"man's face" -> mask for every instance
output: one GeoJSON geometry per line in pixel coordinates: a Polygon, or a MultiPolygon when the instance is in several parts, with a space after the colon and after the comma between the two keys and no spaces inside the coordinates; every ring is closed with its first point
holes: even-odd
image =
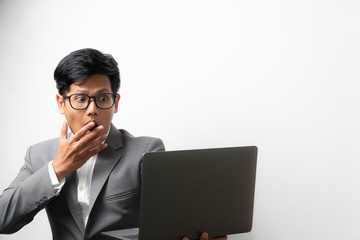
{"type": "MultiPolygon", "coordinates": [[[[111,124],[113,116],[118,110],[118,103],[120,98],[120,94],[116,94],[115,103],[110,109],[101,109],[97,107],[93,99],[92,98],[89,105],[86,109],[80,110],[76,110],[71,107],[68,99],[64,100],[63,96],[57,93],[57,100],[60,113],[65,115],[68,124],[70,128],[74,134],[88,123],[93,120],[96,124],[96,126],[101,125],[104,127],[104,133],[107,132],[111,124]]],[[[73,94],[86,94],[90,96],[95,96],[101,93],[112,93],[110,81],[107,75],[101,74],[97,74],[90,77],[87,82],[81,85],[72,84],[69,91],[65,95],[69,96],[73,94]]]]}

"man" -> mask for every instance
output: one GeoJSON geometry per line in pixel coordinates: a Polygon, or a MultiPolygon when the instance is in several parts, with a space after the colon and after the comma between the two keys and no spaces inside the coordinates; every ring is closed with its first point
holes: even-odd
{"type": "MultiPolygon", "coordinates": [[[[164,144],[159,138],[143,137],[135,137],[124,130],[119,130],[111,123],[114,114],[118,111],[120,79],[117,63],[111,55],[104,54],[94,49],[82,49],[71,53],[61,60],[54,73],[58,93],[56,97],[59,111],[66,119],[61,130],[60,138],[50,140],[39,143],[28,148],[25,158],[25,163],[15,179],[0,197],[0,233],[10,234],[17,231],[30,222],[39,211],[45,208],[48,216],[54,239],[59,240],[84,239],[101,239],[100,233],[105,231],[136,227],[138,226],[139,215],[141,159],[144,153],[152,151],[164,151],[164,144]]],[[[207,234],[203,233],[201,237],[207,240],[207,234]]]]}

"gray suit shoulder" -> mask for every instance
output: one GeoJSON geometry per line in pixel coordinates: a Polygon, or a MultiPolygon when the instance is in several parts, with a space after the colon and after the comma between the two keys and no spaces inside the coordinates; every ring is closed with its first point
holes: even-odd
{"type": "Polygon", "coordinates": [[[137,148],[141,149],[145,149],[145,152],[156,151],[164,151],[165,147],[163,141],[159,138],[146,136],[142,136],[136,137],[127,131],[123,129],[119,129],[123,137],[123,143],[126,148],[130,149],[137,148]]]}
{"type": "Polygon", "coordinates": [[[34,169],[38,169],[52,160],[56,157],[58,150],[58,142],[59,138],[53,138],[55,139],[46,140],[35,144],[30,146],[27,150],[26,155],[26,159],[28,159],[28,161],[31,161],[32,166],[34,169]]]}
{"type": "Polygon", "coordinates": [[[49,139],[35,144],[30,146],[33,150],[40,150],[38,149],[45,150],[43,149],[53,150],[55,148],[57,152],[58,146],[58,144],[59,138],[52,138],[54,139],[49,139]]]}

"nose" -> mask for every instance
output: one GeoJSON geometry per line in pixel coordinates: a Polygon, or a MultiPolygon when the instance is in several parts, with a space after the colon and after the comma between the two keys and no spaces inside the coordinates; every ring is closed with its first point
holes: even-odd
{"type": "Polygon", "coordinates": [[[87,113],[90,114],[96,114],[98,113],[98,109],[95,103],[94,99],[90,99],[90,101],[89,105],[87,109],[87,113]]]}

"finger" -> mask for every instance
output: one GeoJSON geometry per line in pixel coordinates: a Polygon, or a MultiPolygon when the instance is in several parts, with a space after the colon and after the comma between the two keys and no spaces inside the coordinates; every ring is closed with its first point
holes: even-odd
{"type": "Polygon", "coordinates": [[[87,124],[79,130],[78,131],[77,133],[73,135],[73,138],[77,141],[79,141],[84,135],[92,129],[94,128],[95,124],[94,122],[90,122],[87,124]]]}
{"type": "Polygon", "coordinates": [[[88,152],[89,154],[88,158],[90,158],[90,157],[95,155],[102,151],[108,147],[108,145],[109,144],[106,143],[102,144],[88,151],[90,152],[88,152]]]}
{"type": "Polygon", "coordinates": [[[200,237],[200,240],[208,240],[208,234],[205,232],[203,232],[200,237]]]}
{"type": "Polygon", "coordinates": [[[100,145],[101,143],[107,139],[107,135],[105,134],[102,135],[88,142],[82,142],[79,146],[78,144],[79,149],[82,149],[84,153],[85,152],[89,151],[100,145]]]}
{"type": "Polygon", "coordinates": [[[107,148],[108,144],[104,143],[92,148],[90,150],[88,149],[83,149],[77,156],[80,162],[84,160],[85,162],[91,157],[97,154],[107,148]]]}
{"type": "Polygon", "coordinates": [[[94,138],[88,136],[88,135],[84,137],[80,140],[74,143],[75,148],[78,154],[77,154],[80,159],[86,158],[87,159],[101,151],[105,149],[107,145],[105,146],[101,146],[103,141],[104,142],[107,138],[107,134],[102,134],[104,135],[98,136],[98,135],[94,138]]]}
{"type": "Polygon", "coordinates": [[[92,141],[93,141],[97,138],[103,136],[101,135],[104,131],[104,127],[101,125],[86,133],[86,134],[81,137],[83,138],[76,140],[81,144],[88,144],[92,141]]]}
{"type": "Polygon", "coordinates": [[[189,238],[185,237],[183,238],[181,239],[183,240],[189,240],[189,238]]]}
{"type": "Polygon", "coordinates": [[[60,138],[65,139],[67,139],[67,134],[68,126],[66,122],[67,121],[63,121],[62,127],[61,129],[60,138]]]}

